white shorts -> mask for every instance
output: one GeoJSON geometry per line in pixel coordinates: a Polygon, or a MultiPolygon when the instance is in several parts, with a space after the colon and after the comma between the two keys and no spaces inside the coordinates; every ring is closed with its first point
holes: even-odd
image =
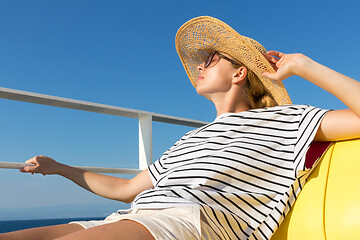
{"type": "Polygon", "coordinates": [[[141,224],[147,228],[156,240],[178,239],[195,240],[216,240],[221,239],[207,223],[198,206],[187,206],[183,207],[176,207],[161,209],[136,209],[125,211],[119,211],[112,214],[103,220],[85,221],[69,222],[79,224],[86,229],[122,220],[132,220],[141,224]]]}

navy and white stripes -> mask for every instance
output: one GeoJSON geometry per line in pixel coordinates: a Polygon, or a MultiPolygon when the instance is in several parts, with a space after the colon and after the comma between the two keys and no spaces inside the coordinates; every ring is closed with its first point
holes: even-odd
{"type": "Polygon", "coordinates": [[[305,154],[316,133],[322,118],[327,111],[305,105],[289,105],[263,109],[258,109],[237,113],[227,113],[216,118],[214,122],[186,134],[157,161],[148,167],[154,187],[139,194],[133,204],[133,208],[161,208],[191,205],[200,205],[203,213],[212,228],[224,239],[269,239],[290,209],[305,182],[308,171],[305,167],[305,154]]]}

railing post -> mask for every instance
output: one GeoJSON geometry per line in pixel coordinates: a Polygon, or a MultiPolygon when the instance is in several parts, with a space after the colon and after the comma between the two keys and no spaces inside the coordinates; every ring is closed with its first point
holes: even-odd
{"type": "Polygon", "coordinates": [[[139,114],[139,169],[142,170],[146,169],[152,162],[152,117],[151,113],[149,114],[139,114]]]}

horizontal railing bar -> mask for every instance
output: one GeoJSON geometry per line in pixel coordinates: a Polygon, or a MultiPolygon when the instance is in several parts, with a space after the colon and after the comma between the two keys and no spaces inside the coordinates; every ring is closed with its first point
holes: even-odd
{"type": "Polygon", "coordinates": [[[138,118],[138,114],[147,114],[147,112],[135,110],[95,103],[59,97],[48,95],[29,92],[12,89],[4,88],[0,87],[0,98],[19,101],[39,104],[52,106],[72,109],[77,110],[87,111],[106,114],[113,115],[128,117],[133,118],[138,118]]]}
{"type": "Polygon", "coordinates": [[[151,114],[153,118],[153,121],[161,122],[193,127],[200,127],[204,125],[208,124],[208,122],[176,117],[144,111],[125,108],[102,104],[83,101],[66,98],[59,97],[48,95],[35,93],[0,87],[0,98],[19,101],[39,104],[77,110],[86,111],[105,114],[133,118],[139,118],[139,115],[144,114],[151,114]]]}
{"type": "MultiPolygon", "coordinates": [[[[141,172],[141,170],[137,169],[116,168],[114,168],[96,167],[78,166],[73,166],[73,167],[84,170],[90,172],[102,173],[115,174],[137,174],[141,172]]],[[[31,164],[22,163],[10,162],[0,162],[0,168],[9,169],[19,169],[26,166],[34,166],[31,164]]]]}
{"type": "Polygon", "coordinates": [[[178,117],[176,117],[165,115],[160,114],[152,113],[152,117],[153,121],[161,122],[164,123],[168,123],[178,125],[193,127],[198,128],[208,124],[208,122],[196,120],[189,119],[178,117]]]}

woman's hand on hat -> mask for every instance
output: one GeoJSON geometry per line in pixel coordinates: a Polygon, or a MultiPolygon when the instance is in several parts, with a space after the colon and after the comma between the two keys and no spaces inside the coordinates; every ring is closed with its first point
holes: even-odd
{"type": "Polygon", "coordinates": [[[44,156],[40,155],[42,156],[36,156],[24,162],[30,165],[24,167],[20,169],[21,172],[34,174],[35,173],[40,173],[44,175],[49,174],[56,174],[61,166],[62,164],[59,163],[52,159],[52,158],[44,156]]]}
{"type": "Polygon", "coordinates": [[[263,76],[267,77],[274,80],[281,81],[290,77],[290,76],[297,75],[301,71],[300,69],[305,66],[307,61],[307,57],[304,55],[299,53],[289,54],[285,54],[281,52],[277,51],[270,51],[266,54],[263,54],[272,66],[276,72],[275,73],[265,72],[264,71],[263,76]]]}

